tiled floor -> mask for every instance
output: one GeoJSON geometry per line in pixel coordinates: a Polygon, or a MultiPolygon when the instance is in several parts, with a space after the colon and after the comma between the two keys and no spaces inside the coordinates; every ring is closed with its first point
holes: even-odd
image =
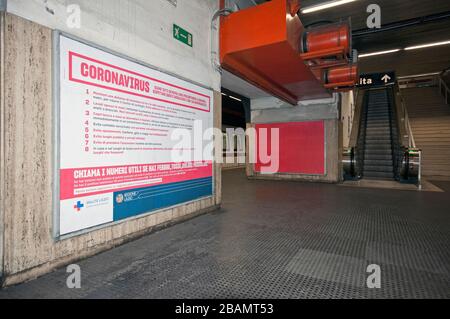
{"type": "Polygon", "coordinates": [[[286,182],[247,181],[242,170],[224,172],[224,203],[221,211],[199,217],[148,236],[81,262],[82,276],[82,288],[74,291],[66,287],[67,273],[62,269],[34,281],[0,291],[0,298],[248,298],[450,298],[450,182],[435,183],[446,192],[416,192],[396,190],[355,188],[332,185],[286,182]],[[381,268],[381,289],[368,289],[366,285],[368,264],[378,264],[381,268]]]}

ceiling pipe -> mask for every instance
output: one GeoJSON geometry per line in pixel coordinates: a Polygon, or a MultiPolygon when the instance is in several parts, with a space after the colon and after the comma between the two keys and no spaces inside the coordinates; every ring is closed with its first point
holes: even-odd
{"type": "Polygon", "coordinates": [[[438,22],[442,20],[450,19],[450,11],[426,16],[423,17],[415,18],[387,24],[378,29],[374,28],[375,29],[362,29],[353,31],[353,37],[355,38],[388,31],[396,30],[404,28],[409,27],[431,23],[438,22]]]}
{"type": "Polygon", "coordinates": [[[216,44],[214,40],[214,34],[215,34],[219,33],[217,32],[219,28],[215,26],[215,22],[218,18],[222,16],[226,16],[234,12],[234,10],[230,8],[223,8],[214,13],[214,14],[211,20],[211,31],[210,29],[211,37],[211,63],[215,70],[221,74],[222,74],[222,69],[219,60],[219,52],[220,48],[216,44]],[[214,49],[217,48],[216,50],[214,49]]]}

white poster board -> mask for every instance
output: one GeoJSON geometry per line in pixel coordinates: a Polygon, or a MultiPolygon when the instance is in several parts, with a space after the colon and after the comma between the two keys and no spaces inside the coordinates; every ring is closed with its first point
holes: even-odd
{"type": "Polygon", "coordinates": [[[59,178],[59,230],[58,235],[65,235],[169,207],[213,195],[213,156],[201,153],[202,157],[198,158],[199,151],[212,142],[204,139],[201,143],[192,142],[191,147],[180,147],[180,140],[174,139],[173,133],[183,130],[202,138],[206,130],[213,128],[213,92],[207,89],[73,39],[59,34],[59,96],[57,101],[59,134],[58,168],[59,178]],[[183,152],[183,158],[173,157],[176,151],[183,152]]]}

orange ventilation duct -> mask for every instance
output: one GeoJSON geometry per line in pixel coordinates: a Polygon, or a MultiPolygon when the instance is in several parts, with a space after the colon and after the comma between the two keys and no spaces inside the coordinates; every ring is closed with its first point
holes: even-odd
{"type": "Polygon", "coordinates": [[[302,58],[306,60],[329,57],[339,57],[344,59],[350,55],[351,41],[351,31],[348,23],[340,23],[338,24],[328,25],[315,28],[310,30],[306,30],[303,34],[301,44],[302,58]]]}
{"type": "Polygon", "coordinates": [[[267,92],[293,105],[297,104],[299,100],[330,97],[330,93],[325,89],[299,55],[300,41],[303,28],[302,24],[296,13],[299,8],[298,1],[273,0],[266,3],[235,12],[221,19],[220,50],[220,58],[222,68],[244,79],[267,92]]]}
{"type": "Polygon", "coordinates": [[[336,89],[341,89],[347,87],[353,87],[358,79],[358,70],[356,65],[349,65],[345,66],[341,66],[332,68],[325,70],[324,75],[325,88],[336,89]]]}
{"type": "Polygon", "coordinates": [[[273,0],[266,3],[235,12],[221,19],[220,48],[220,58],[222,68],[244,79],[271,94],[291,104],[295,105],[301,100],[331,97],[331,90],[351,87],[352,80],[356,84],[356,66],[350,65],[349,61],[351,49],[351,31],[349,23],[341,23],[305,30],[297,14],[300,8],[300,0],[273,0]],[[344,68],[337,69],[338,65],[344,68]]]}
{"type": "Polygon", "coordinates": [[[358,69],[357,64],[351,62],[351,55],[352,47],[351,42],[352,36],[351,32],[350,21],[347,21],[318,27],[306,30],[303,32],[301,41],[300,56],[307,64],[315,75],[317,79],[321,81],[326,89],[342,91],[350,90],[357,84],[358,78],[358,69]]]}

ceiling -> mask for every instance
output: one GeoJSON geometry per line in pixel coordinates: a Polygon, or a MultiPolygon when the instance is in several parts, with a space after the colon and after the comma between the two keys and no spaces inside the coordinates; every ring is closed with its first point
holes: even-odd
{"type": "MultiPolygon", "coordinates": [[[[376,0],[358,0],[348,4],[325,10],[307,14],[299,14],[304,26],[315,24],[336,22],[350,17],[352,22],[352,28],[354,32],[353,47],[361,53],[400,48],[434,42],[450,40],[450,18],[442,19],[434,22],[422,23],[416,25],[394,29],[390,31],[376,32],[360,35],[361,31],[367,31],[366,21],[369,15],[366,10],[369,4],[376,3],[381,7],[382,28],[388,25],[403,22],[407,20],[445,13],[450,13],[450,0],[376,0]]],[[[450,45],[411,51],[404,51],[387,55],[363,58],[359,64],[361,72],[374,72],[390,70],[395,70],[399,76],[440,71],[450,66],[450,45]]],[[[223,80],[223,86],[250,99],[269,95],[224,71],[223,80]]],[[[302,7],[307,7],[330,1],[328,0],[302,0],[302,7]]],[[[266,0],[238,0],[242,2],[262,3],[266,0]]]]}
{"type": "MultiPolygon", "coordinates": [[[[358,1],[330,9],[307,14],[302,14],[300,17],[305,26],[322,21],[336,22],[350,17],[352,22],[352,27],[354,31],[362,30],[367,28],[366,22],[369,15],[366,11],[368,5],[372,3],[378,4],[381,9],[382,26],[393,23],[437,14],[445,12],[450,12],[450,0],[378,0],[375,2],[372,0],[358,0],[358,1]]],[[[436,40],[448,40],[450,37],[450,18],[438,23],[433,23],[378,33],[354,38],[354,48],[361,52],[371,51],[374,49],[380,49],[388,48],[393,45],[411,45],[425,43],[436,40]]],[[[306,7],[326,2],[322,0],[302,0],[302,6],[306,7]]]]}
{"type": "Polygon", "coordinates": [[[253,99],[270,96],[269,94],[250,84],[242,79],[227,71],[223,69],[222,78],[222,87],[223,87],[233,92],[235,92],[245,97],[253,99]]]}
{"type": "MultiPolygon", "coordinates": [[[[366,21],[369,14],[365,10],[369,4],[376,3],[381,7],[382,15],[382,25],[398,21],[410,19],[448,11],[450,11],[450,1],[446,0],[379,0],[375,1],[371,0],[360,0],[337,7],[300,16],[305,25],[321,20],[337,21],[351,16],[354,30],[362,29],[366,28],[366,21]]],[[[330,1],[318,0],[302,0],[302,7],[307,7],[330,1]]]]}

